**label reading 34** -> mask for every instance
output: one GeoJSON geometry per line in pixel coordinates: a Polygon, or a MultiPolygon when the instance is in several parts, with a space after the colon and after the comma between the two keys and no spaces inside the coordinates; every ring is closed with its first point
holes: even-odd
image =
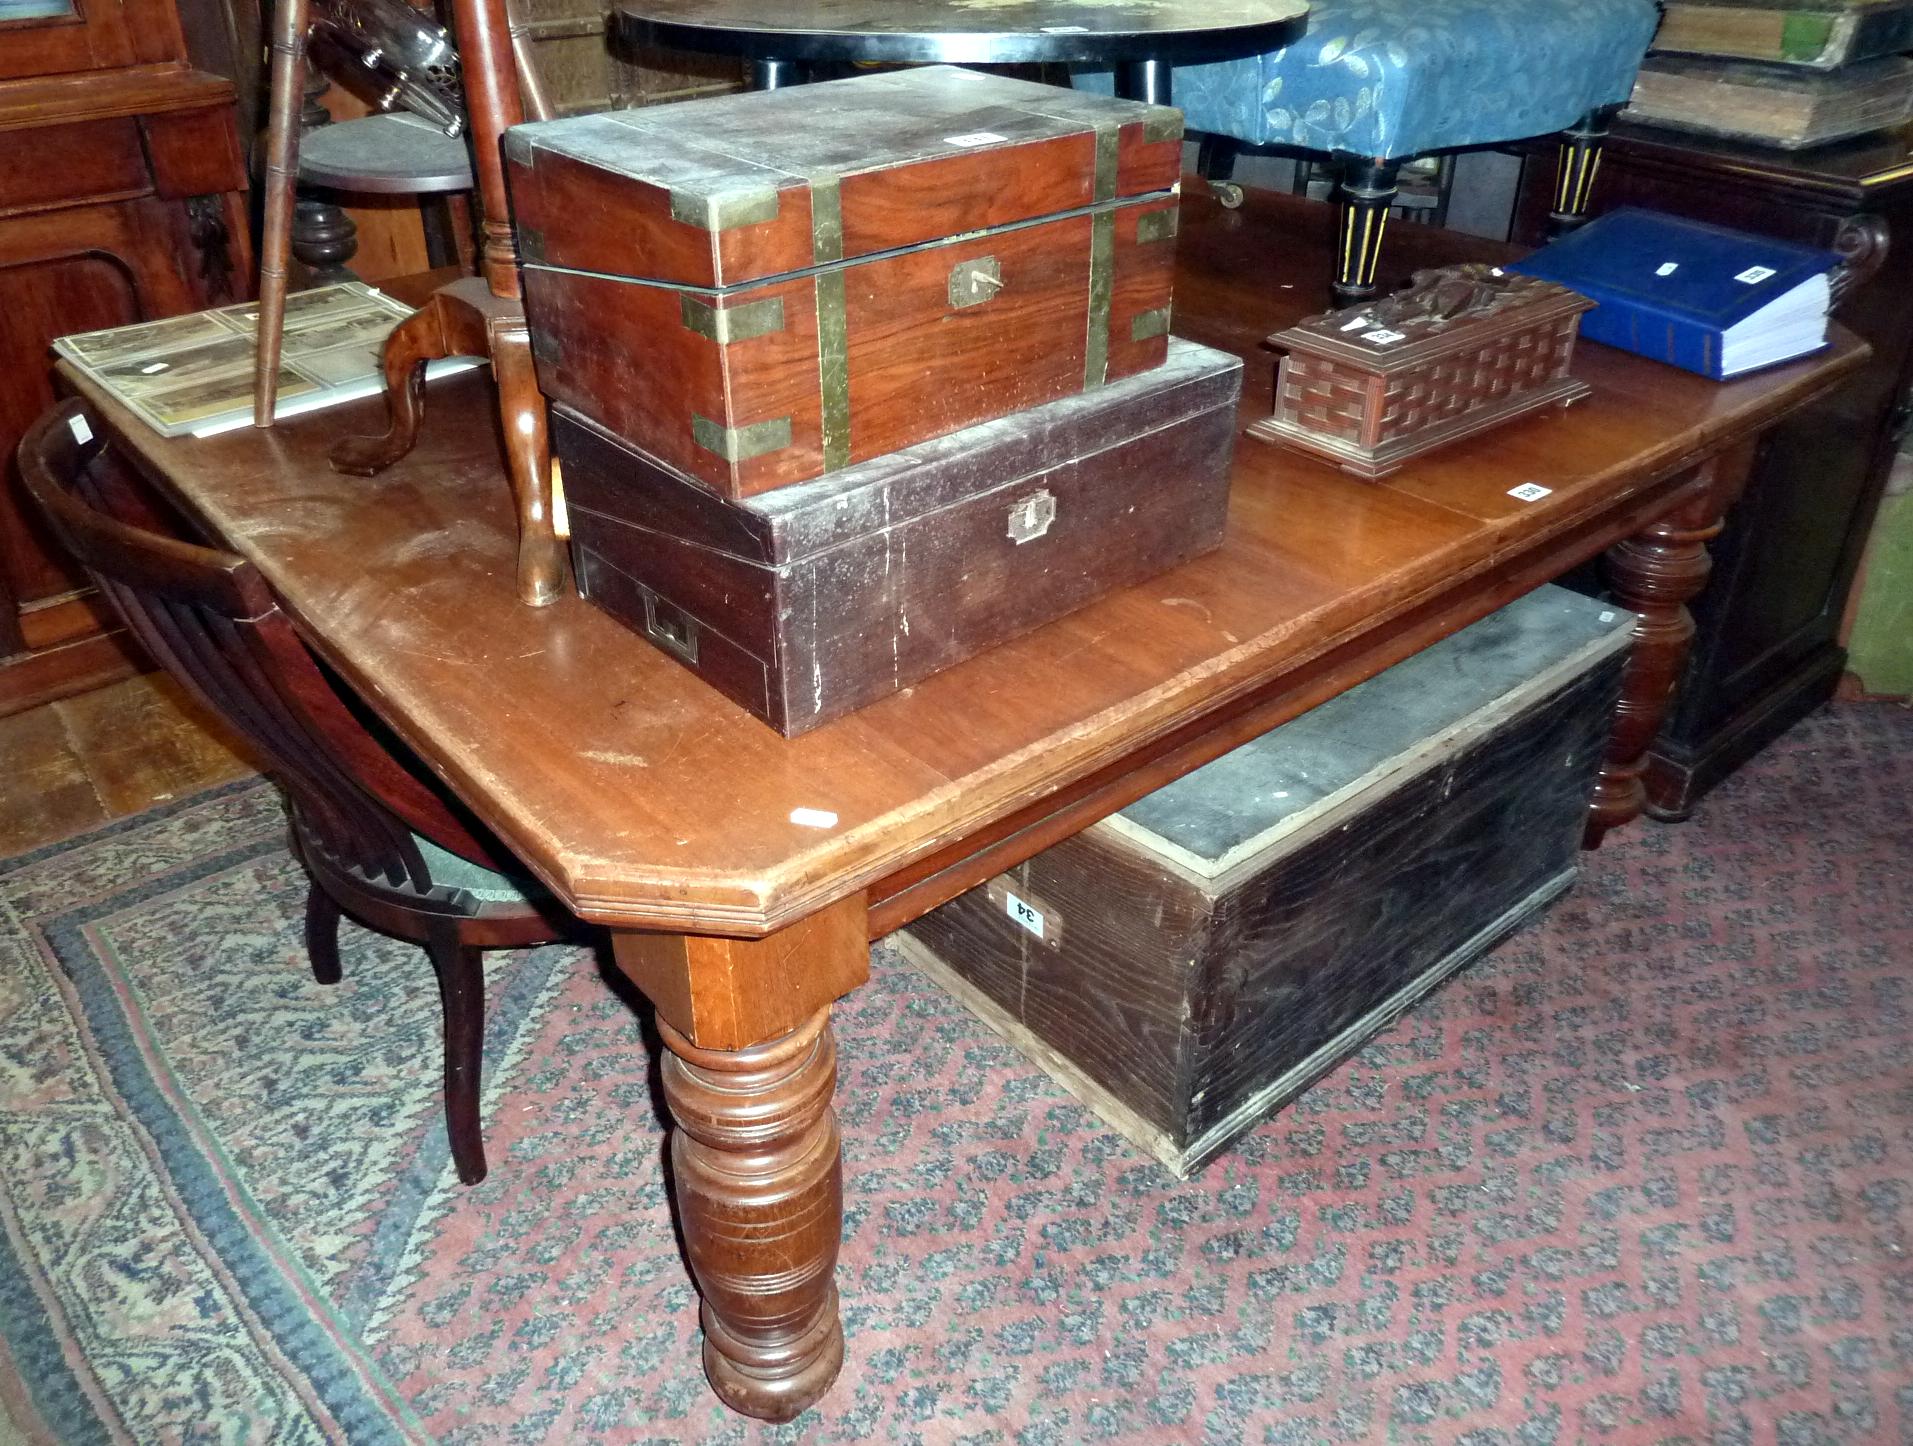
{"type": "Polygon", "coordinates": [[[1014,894],[1006,891],[1004,896],[1006,913],[1010,919],[1039,938],[1045,937],[1045,922],[1043,913],[1014,894]]]}

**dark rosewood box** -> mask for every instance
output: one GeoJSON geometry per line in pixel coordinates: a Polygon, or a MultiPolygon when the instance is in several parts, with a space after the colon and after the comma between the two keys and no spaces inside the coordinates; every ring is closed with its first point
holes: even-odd
{"type": "Polygon", "coordinates": [[[929,439],[1159,366],[1169,331],[1182,121],[1177,111],[945,66],[518,126],[504,140],[539,382],[547,395],[725,496],[743,497],[836,471],[929,439]]]}
{"type": "Polygon", "coordinates": [[[1547,586],[917,920],[902,937],[903,952],[1117,1128],[1180,1175],[1191,1171],[1334,1067],[1443,980],[1484,953],[1570,885],[1634,617],[1547,586]]]}
{"type": "Polygon", "coordinates": [[[1222,539],[1242,368],[1238,358],[1176,339],[1162,367],[1108,386],[929,441],[822,478],[739,501],[725,500],[562,405],[554,408],[552,438],[562,471],[579,590],[779,731],[792,736],[1075,609],[1108,590],[1134,583],[1216,547],[1222,539]]]}

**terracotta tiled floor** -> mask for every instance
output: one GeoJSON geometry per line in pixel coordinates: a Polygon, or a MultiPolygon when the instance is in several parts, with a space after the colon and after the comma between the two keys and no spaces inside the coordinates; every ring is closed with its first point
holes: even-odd
{"type": "Polygon", "coordinates": [[[213,721],[164,674],[149,674],[0,719],[0,857],[26,851],[93,825],[254,771],[222,726],[213,721]]]}

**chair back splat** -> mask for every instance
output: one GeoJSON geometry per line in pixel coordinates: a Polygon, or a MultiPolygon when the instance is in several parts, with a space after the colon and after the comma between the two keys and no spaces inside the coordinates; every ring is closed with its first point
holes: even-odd
{"type": "Polygon", "coordinates": [[[149,487],[112,451],[83,438],[99,430],[74,423],[86,414],[77,400],[47,413],[22,439],[20,458],[23,480],[61,542],[81,563],[151,657],[247,741],[284,790],[311,837],[341,864],[395,885],[427,891],[433,882],[412,835],[416,832],[457,856],[496,871],[509,866],[510,856],[466,819],[417,764],[403,761],[348,707],[298,635],[258,571],[239,555],[187,539],[187,525],[168,514],[149,487]]]}

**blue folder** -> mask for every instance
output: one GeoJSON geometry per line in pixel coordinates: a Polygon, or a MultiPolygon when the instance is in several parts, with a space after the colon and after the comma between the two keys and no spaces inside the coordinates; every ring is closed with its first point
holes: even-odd
{"type": "Polygon", "coordinates": [[[1825,346],[1825,277],[1841,258],[1833,253],[1637,208],[1612,211],[1544,247],[1510,268],[1565,285],[1598,303],[1581,320],[1583,337],[1718,379],[1804,355],[1825,346]],[[1761,319],[1750,335],[1744,325],[1761,319]],[[1773,305],[1773,315],[1759,319],[1773,305]]]}

